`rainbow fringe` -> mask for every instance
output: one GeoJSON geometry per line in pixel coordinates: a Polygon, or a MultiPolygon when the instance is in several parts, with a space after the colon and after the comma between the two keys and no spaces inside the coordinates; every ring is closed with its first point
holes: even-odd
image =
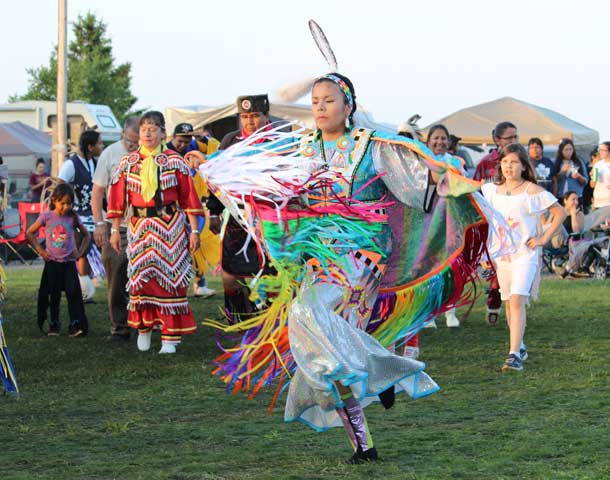
{"type": "MultiPolygon", "coordinates": [[[[258,315],[241,323],[229,326],[209,319],[204,324],[221,330],[227,334],[242,333],[238,339],[233,335],[234,347],[224,347],[219,344],[223,352],[215,361],[217,368],[213,373],[219,376],[227,385],[227,390],[232,393],[249,392],[249,398],[253,398],[261,389],[277,383],[274,399],[269,409],[271,411],[280,392],[285,387],[284,380],[291,377],[296,367],[288,340],[288,313],[294,297],[297,293],[304,271],[303,266],[292,263],[289,258],[271,263],[277,271],[277,275],[260,277],[250,299],[265,301],[270,297],[274,301],[258,315]]],[[[474,302],[476,267],[484,250],[488,224],[482,222],[468,228],[463,248],[452,257],[444,267],[415,282],[396,288],[380,290],[367,331],[385,346],[407,339],[417,333],[429,319],[451,308],[474,302]]],[[[326,270],[331,276],[338,274],[331,268],[326,270]]]]}
{"type": "MultiPolygon", "coordinates": [[[[14,369],[12,364],[2,326],[2,318],[0,314],[0,379],[2,382],[4,389],[9,395],[18,396],[19,392],[18,386],[14,369]]],[[[6,279],[4,270],[0,265],[0,301],[4,300],[6,292],[6,279]]]]}
{"type": "Polygon", "coordinates": [[[6,392],[10,395],[17,396],[19,392],[15,372],[11,361],[3,330],[1,317],[0,319],[0,378],[6,392]]]}
{"type": "Polygon", "coordinates": [[[476,269],[485,250],[488,226],[485,221],[468,227],[463,247],[442,268],[406,285],[389,289],[381,289],[367,327],[367,332],[377,339],[381,344],[387,347],[399,341],[409,340],[432,318],[452,308],[468,304],[472,305],[476,297],[476,269]]]}
{"type": "Polygon", "coordinates": [[[234,394],[240,391],[251,392],[248,398],[253,398],[263,386],[271,386],[279,376],[280,380],[276,395],[280,392],[283,378],[286,374],[290,377],[296,366],[291,353],[288,338],[288,312],[299,285],[303,271],[302,267],[288,262],[273,262],[277,275],[267,275],[260,278],[251,296],[253,301],[273,297],[273,301],[258,315],[240,323],[228,326],[217,321],[207,320],[202,324],[222,330],[226,334],[241,333],[239,340],[233,347],[223,347],[218,340],[217,342],[223,353],[215,361],[217,368],[213,373],[219,376],[227,385],[227,390],[234,394]]]}

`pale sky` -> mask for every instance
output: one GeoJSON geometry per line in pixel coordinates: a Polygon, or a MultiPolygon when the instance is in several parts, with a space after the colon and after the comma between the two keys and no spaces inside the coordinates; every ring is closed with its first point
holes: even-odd
{"type": "MultiPolygon", "coordinates": [[[[337,56],[340,71],[353,79],[358,97],[379,122],[397,123],[418,112],[423,126],[464,107],[508,96],[550,108],[600,132],[601,141],[610,139],[610,119],[605,110],[610,105],[609,63],[610,0],[517,0],[513,1],[469,0],[403,1],[373,0],[247,1],[68,0],[68,21],[90,10],[107,23],[116,60],[132,62],[132,91],[138,98],[137,107],[152,107],[163,110],[166,106],[227,104],[240,94],[274,92],[278,87],[301,78],[326,73],[327,67],[309,34],[307,20],[312,17],[322,26],[337,56]]],[[[50,52],[57,41],[57,0],[2,0],[3,22],[0,37],[3,53],[0,63],[0,103],[15,93],[26,93],[26,68],[47,64],[50,52]]]]}

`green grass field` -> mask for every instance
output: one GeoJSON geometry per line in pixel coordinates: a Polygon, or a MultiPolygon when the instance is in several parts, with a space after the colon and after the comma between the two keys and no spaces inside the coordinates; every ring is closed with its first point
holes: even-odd
{"type": "MultiPolygon", "coordinates": [[[[492,328],[482,321],[483,303],[481,298],[464,327],[449,331],[441,318],[438,331],[425,330],[421,336],[422,354],[429,374],[442,386],[440,393],[414,402],[402,395],[392,410],[385,412],[378,404],[367,408],[368,421],[382,460],[375,465],[349,466],[342,463],[351,453],[342,429],[319,434],[300,424],[284,424],[281,400],[271,416],[265,415],[272,395],[268,391],[250,402],[243,396],[226,396],[223,383],[209,374],[217,351],[211,330],[201,327],[196,335],[186,338],[175,356],[158,356],[159,338],[154,336],[151,352],[139,353],[134,342],[120,345],[107,342],[108,324],[104,289],[98,289],[96,305],[86,305],[92,331],[87,338],[70,339],[65,330],[59,338],[42,337],[35,324],[36,296],[41,267],[7,269],[9,296],[3,308],[6,336],[21,388],[20,400],[0,396],[0,479],[341,479],[345,478],[382,479],[610,479],[610,297],[610,282],[543,280],[541,300],[530,309],[526,339],[530,356],[523,373],[502,374],[499,369],[507,351],[508,333],[504,323],[492,328]]],[[[196,318],[218,317],[221,295],[206,300],[191,299],[196,318]]]]}

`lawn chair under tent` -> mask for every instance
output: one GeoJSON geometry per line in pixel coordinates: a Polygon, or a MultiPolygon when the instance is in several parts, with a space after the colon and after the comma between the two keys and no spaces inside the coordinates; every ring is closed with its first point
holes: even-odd
{"type": "MultiPolygon", "coordinates": [[[[34,253],[38,257],[38,253],[28,242],[26,236],[27,229],[36,221],[41,213],[47,210],[48,206],[48,199],[59,180],[55,178],[50,178],[48,183],[44,187],[41,196],[40,202],[18,202],[18,211],[19,223],[0,227],[0,246],[4,245],[6,249],[10,250],[23,264],[32,264],[34,261],[28,262],[24,257],[19,250],[25,248],[34,253]],[[15,227],[19,228],[17,235],[13,236],[6,235],[8,231],[14,229],[15,227]]],[[[44,246],[45,237],[44,228],[41,228],[38,233],[38,241],[44,246]]],[[[2,259],[8,261],[8,252],[6,252],[2,259]]]]}
{"type": "MultiPolygon", "coordinates": [[[[27,261],[19,251],[20,249],[25,248],[29,249],[38,257],[38,253],[29,243],[26,236],[27,229],[35,222],[40,214],[47,209],[47,204],[44,202],[28,203],[30,202],[18,202],[19,224],[19,231],[17,235],[13,237],[6,236],[5,231],[18,225],[8,225],[3,227],[0,231],[0,245],[3,245],[10,249],[21,262],[25,264],[32,263],[27,261]]],[[[38,236],[39,241],[44,242],[44,229],[39,229],[38,236]]]]}

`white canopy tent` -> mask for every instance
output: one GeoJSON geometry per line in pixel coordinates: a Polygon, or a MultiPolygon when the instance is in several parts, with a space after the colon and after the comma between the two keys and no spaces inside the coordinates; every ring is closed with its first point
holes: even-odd
{"type": "MultiPolygon", "coordinates": [[[[174,128],[177,124],[185,122],[192,124],[195,130],[199,130],[216,122],[227,119],[236,119],[237,113],[237,107],[235,103],[225,105],[216,107],[196,106],[182,107],[167,107],[165,110],[165,115],[168,132],[172,132],[174,128]]],[[[270,106],[270,113],[273,118],[289,121],[297,121],[303,124],[307,129],[314,129],[314,124],[309,107],[298,105],[287,105],[272,103],[270,106]]]]}
{"type": "MultiPolygon", "coordinates": [[[[237,108],[235,102],[227,105],[216,107],[195,106],[181,107],[166,107],[165,116],[168,132],[172,132],[177,124],[185,122],[192,124],[195,131],[215,123],[234,119],[233,128],[236,128],[237,108]]],[[[270,103],[270,116],[275,119],[298,122],[310,130],[316,129],[310,106],[305,105],[270,103]]],[[[360,126],[392,133],[396,133],[396,127],[389,124],[375,122],[371,114],[359,104],[355,119],[355,123],[360,126]]]]}
{"type": "Polygon", "coordinates": [[[29,191],[29,176],[35,166],[37,158],[43,158],[49,167],[52,143],[51,136],[19,121],[14,122],[0,123],[0,155],[3,159],[7,171],[9,184],[14,184],[12,193],[20,194],[29,191]]]}
{"type": "Polygon", "coordinates": [[[462,138],[462,143],[469,145],[493,145],[492,131],[497,124],[503,121],[509,121],[516,125],[522,143],[526,142],[532,137],[539,137],[547,147],[556,147],[563,138],[568,138],[572,140],[581,155],[586,151],[586,156],[580,157],[587,160],[589,151],[599,143],[599,135],[597,131],[581,124],[557,112],[510,97],[504,97],[499,99],[459,110],[430,124],[425,131],[431,126],[437,124],[444,124],[451,133],[462,138]]]}

